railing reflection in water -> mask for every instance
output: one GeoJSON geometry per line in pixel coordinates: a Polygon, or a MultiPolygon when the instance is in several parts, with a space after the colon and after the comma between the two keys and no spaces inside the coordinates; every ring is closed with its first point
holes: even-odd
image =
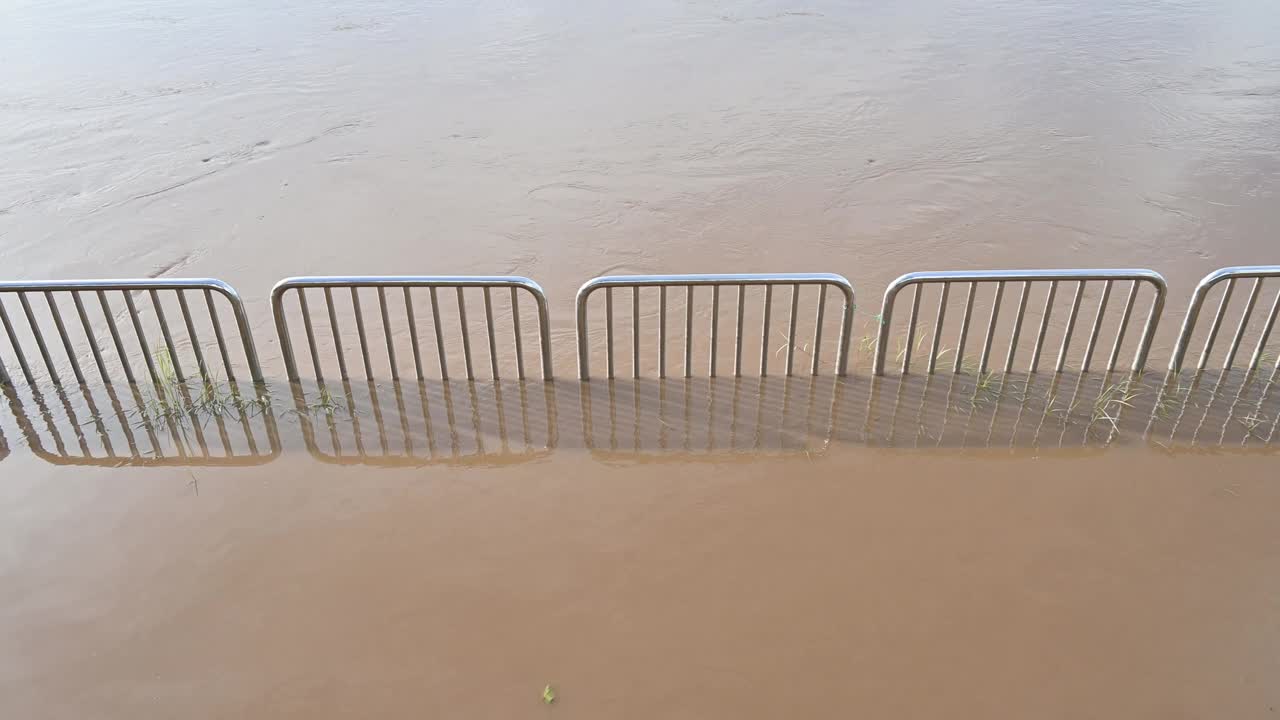
{"type": "Polygon", "coordinates": [[[299,438],[310,455],[324,463],[381,467],[441,465],[496,466],[542,459],[557,449],[579,449],[605,461],[746,461],[764,455],[820,456],[839,445],[905,449],[958,448],[1099,450],[1110,445],[1145,445],[1173,450],[1208,448],[1255,451],[1275,449],[1280,419],[1280,377],[1237,369],[1162,378],[1153,373],[1135,379],[1128,373],[923,374],[865,380],[827,376],[748,378],[627,379],[586,383],[429,381],[313,383],[211,399],[207,397],[168,406],[134,386],[105,386],[43,394],[33,388],[4,390],[17,430],[0,439],[0,459],[23,439],[37,456],[55,464],[115,466],[229,466],[267,463],[281,453],[281,436],[299,438]]]}
{"type": "Polygon", "coordinates": [[[37,387],[2,389],[21,435],[35,455],[54,464],[96,466],[228,466],[262,464],[278,456],[281,450],[279,434],[269,397],[261,386],[235,383],[208,384],[197,380],[155,388],[135,384],[64,386],[46,395],[37,387]]]}
{"type": "Polygon", "coordinates": [[[867,400],[865,443],[893,447],[1094,447],[1145,442],[1166,449],[1194,447],[1272,448],[1280,415],[1280,395],[1274,380],[1237,372],[1202,373],[1189,379],[1161,378],[1153,373],[1137,379],[1125,373],[1041,375],[1035,374],[936,376],[907,377],[874,384],[867,400]]]}
{"type": "Polygon", "coordinates": [[[874,384],[867,401],[865,442],[872,445],[895,447],[1097,447],[1142,436],[1143,421],[1140,405],[1148,395],[1153,396],[1157,390],[1126,374],[1053,373],[980,374],[902,376],[874,384]]]}
{"type": "Polygon", "coordinates": [[[499,464],[525,461],[544,456],[557,444],[554,384],[537,381],[471,381],[423,380],[378,383],[370,381],[292,384],[294,405],[306,448],[316,458],[327,463],[387,466],[457,463],[499,464]]]}
{"type": "Polygon", "coordinates": [[[1188,377],[1183,373],[1170,372],[1164,379],[1154,403],[1146,435],[1154,442],[1169,446],[1207,447],[1211,446],[1260,448],[1272,446],[1277,438],[1277,428],[1280,423],[1280,390],[1276,386],[1280,369],[1274,369],[1269,373],[1254,372],[1250,369],[1234,369],[1197,371],[1188,377]]]}
{"type": "Polygon", "coordinates": [[[617,457],[643,454],[658,457],[681,457],[749,453],[822,453],[833,443],[843,394],[850,384],[831,376],[802,377],[690,378],[679,380],[628,379],[582,385],[578,408],[581,414],[582,442],[588,450],[617,457]]]}

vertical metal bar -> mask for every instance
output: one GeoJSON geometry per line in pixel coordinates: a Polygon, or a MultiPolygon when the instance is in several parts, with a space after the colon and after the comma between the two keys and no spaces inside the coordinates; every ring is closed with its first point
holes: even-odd
{"type": "Polygon", "coordinates": [[[1029,373],[1036,373],[1041,355],[1044,342],[1046,338],[1054,301],[1058,286],[1058,280],[1053,280],[1048,291],[1042,313],[1042,318],[1029,368],[1029,373]]]}
{"type": "Polygon", "coordinates": [[[175,289],[179,304],[193,352],[197,360],[198,370],[202,379],[208,383],[209,378],[205,361],[198,337],[195,331],[193,319],[183,289],[175,289]]]}
{"type": "Polygon", "coordinates": [[[686,288],[686,313],[685,336],[684,361],[684,376],[687,378],[692,376],[692,347],[693,313],[694,287],[691,285],[686,288]]]}
{"type": "Polygon", "coordinates": [[[525,380],[525,371],[523,357],[521,322],[518,298],[518,290],[514,285],[510,289],[510,295],[512,312],[515,350],[517,366],[517,371],[518,379],[525,380]]]}
{"type": "Polygon", "coordinates": [[[335,308],[332,295],[331,288],[326,286],[323,290],[326,304],[326,308],[332,336],[339,365],[340,377],[343,381],[349,380],[348,372],[345,360],[340,331],[339,331],[335,308]]]}
{"type": "Polygon", "coordinates": [[[1020,291],[1018,308],[1004,367],[1004,374],[1012,372],[1026,308],[1030,293],[1031,281],[1023,281],[1020,291]]]}
{"type": "Polygon", "coordinates": [[[847,376],[848,361],[852,332],[853,315],[856,307],[856,298],[852,286],[847,283],[835,284],[843,295],[841,319],[841,327],[838,345],[836,374],[837,378],[847,376]]]}
{"type": "Polygon", "coordinates": [[[741,284],[737,286],[737,304],[735,348],[734,377],[740,377],[742,373],[742,349],[744,328],[745,286],[741,284]]]}
{"type": "Polygon", "coordinates": [[[772,296],[773,284],[766,284],[763,313],[761,336],[760,376],[763,377],[767,376],[767,371],[769,352],[769,336],[772,307],[772,296]]]}
{"type": "Polygon", "coordinates": [[[166,318],[156,290],[152,289],[149,294],[162,334],[178,383],[185,383],[185,378],[166,318]]]}
{"type": "Polygon", "coordinates": [[[953,366],[953,372],[958,373],[961,371],[965,347],[967,343],[967,335],[972,315],[977,284],[976,282],[969,282],[967,291],[964,314],[963,314],[955,360],[953,366]]]}
{"type": "Polygon", "coordinates": [[[1267,320],[1256,347],[1251,358],[1249,368],[1250,373],[1256,371],[1280,310],[1280,290],[1278,290],[1270,311],[1267,320]]]}
{"type": "Polygon", "coordinates": [[[614,333],[613,308],[613,290],[612,286],[605,287],[606,297],[606,334],[607,356],[607,376],[610,380],[614,378],[614,333]]]}
{"type": "Polygon", "coordinates": [[[66,354],[71,364],[75,377],[82,386],[86,382],[80,367],[56,302],[51,291],[45,291],[44,295],[51,314],[53,318],[66,354]]]}
{"type": "Polygon", "coordinates": [[[425,379],[421,359],[421,355],[415,314],[412,301],[411,288],[407,285],[402,289],[405,304],[407,321],[409,326],[410,338],[412,346],[415,370],[417,379],[421,381],[425,379]]]}
{"type": "Polygon", "coordinates": [[[1083,297],[1083,292],[1086,282],[1082,280],[1077,283],[1060,350],[1054,372],[1062,372],[1064,367],[1070,343],[1078,313],[1083,297]]]}
{"type": "Polygon", "coordinates": [[[821,347],[827,290],[826,285],[818,284],[818,305],[815,318],[815,327],[812,358],[811,363],[811,375],[817,375],[819,368],[821,351],[821,347]]]}
{"type": "Polygon", "coordinates": [[[1232,277],[1228,281],[1218,308],[1212,323],[1197,366],[1197,371],[1204,370],[1211,352],[1236,283],[1236,278],[1232,277]]]}
{"type": "Polygon", "coordinates": [[[456,295],[458,304],[464,353],[464,361],[468,380],[474,380],[474,375],[470,344],[464,292],[462,287],[456,287],[456,295]]]}
{"type": "Polygon", "coordinates": [[[235,382],[234,370],[230,359],[216,306],[212,296],[212,291],[205,287],[203,294],[220,353],[229,382],[235,382]]]}
{"type": "Polygon", "coordinates": [[[491,377],[494,381],[499,379],[499,371],[496,353],[496,343],[494,323],[492,309],[491,291],[490,287],[485,286],[482,291],[486,323],[487,336],[491,369],[491,377]]]}
{"type": "Polygon", "coordinates": [[[363,316],[359,298],[358,287],[352,286],[350,290],[356,322],[360,347],[366,378],[372,381],[373,377],[363,316]]]}
{"type": "Polygon", "coordinates": [[[1257,277],[1254,281],[1244,310],[1241,316],[1238,327],[1223,365],[1223,370],[1229,370],[1233,364],[1234,360],[1247,328],[1248,323],[1256,304],[1262,285],[1262,277],[1257,277]]]}
{"type": "Polygon", "coordinates": [[[791,304],[789,313],[787,353],[785,371],[786,376],[791,376],[793,373],[793,367],[794,349],[797,326],[797,310],[800,288],[800,284],[793,284],[792,289],[791,304]]]}
{"type": "MultiPolygon", "coordinates": [[[[553,380],[554,374],[552,364],[550,327],[548,305],[545,295],[540,289],[536,292],[529,290],[535,300],[539,329],[539,343],[541,354],[543,381],[553,380]]],[[[549,393],[551,388],[545,388],[549,393]]]]}
{"type": "Polygon", "coordinates": [[[124,349],[122,340],[110,306],[103,291],[99,289],[96,293],[101,308],[107,323],[117,353],[125,372],[127,380],[131,385],[136,382],[132,369],[124,349]]]}
{"type": "Polygon", "coordinates": [[[399,380],[399,376],[394,347],[394,342],[390,323],[384,286],[378,286],[377,290],[380,312],[388,355],[389,364],[392,380],[399,380]]]}
{"type": "Polygon", "coordinates": [[[660,286],[659,303],[659,378],[666,378],[667,332],[667,286],[660,286]]]}
{"type": "Polygon", "coordinates": [[[443,330],[440,317],[438,296],[436,287],[432,286],[429,291],[432,309],[433,322],[441,376],[441,380],[448,380],[449,376],[447,366],[446,354],[443,337],[443,330]]]}
{"type": "Polygon", "coordinates": [[[1116,365],[1135,302],[1139,285],[1139,281],[1135,279],[1131,282],[1131,286],[1126,301],[1125,306],[1115,340],[1107,364],[1107,372],[1113,371],[1116,365]]]}
{"type": "Polygon", "coordinates": [[[1105,281],[1102,295],[1100,299],[1094,321],[1087,344],[1082,364],[1082,373],[1088,373],[1093,353],[1096,346],[1096,342],[1099,334],[1114,281],[1109,279],[1105,281]]]}
{"type": "Polygon", "coordinates": [[[640,288],[637,286],[632,288],[632,362],[633,378],[639,378],[640,374],[640,325],[639,296],[640,288]]]}
{"type": "MultiPolygon", "coordinates": [[[[230,305],[247,363],[253,382],[260,385],[265,383],[256,349],[250,324],[242,302],[234,290],[220,285],[217,290],[228,299],[230,305]]],[[[271,434],[275,430],[269,430],[269,439],[273,438],[271,434]]],[[[273,422],[268,417],[268,423],[273,422]]]]}
{"type": "Polygon", "coordinates": [[[710,377],[717,377],[717,363],[718,335],[720,303],[720,285],[714,285],[712,291],[713,296],[712,303],[712,310],[710,330],[709,371],[710,377]]]}
{"type": "MultiPolygon", "coordinates": [[[[285,295],[291,287],[278,285],[272,290],[271,307],[273,318],[288,379],[290,383],[300,382],[300,374],[298,370],[285,308],[285,295]]],[[[297,396],[300,390],[295,386],[292,390],[297,402],[303,402],[297,396]]]]}
{"type": "Polygon", "coordinates": [[[148,340],[142,326],[140,317],[131,293],[126,290],[122,292],[135,334],[139,342],[147,369],[154,385],[160,386],[160,382],[148,340]]]}
{"type": "Polygon", "coordinates": [[[324,381],[322,369],[317,349],[316,339],[307,301],[304,287],[298,287],[296,290],[308,345],[316,380],[320,383],[324,381]]]}
{"type": "Polygon", "coordinates": [[[942,336],[951,282],[945,281],[941,290],[935,324],[927,370],[928,374],[935,374],[936,364],[942,336]]]}
{"type": "MultiPolygon", "coordinates": [[[[8,373],[2,358],[0,358],[0,385],[9,386],[14,385],[8,373]]],[[[0,442],[0,448],[3,448],[3,444],[0,442]]]]}
{"type": "Polygon", "coordinates": [[[985,374],[988,366],[990,353],[1005,286],[1005,281],[998,281],[996,291],[990,314],[988,327],[984,337],[984,342],[979,364],[979,375],[985,374]]]}
{"type": "Polygon", "coordinates": [[[18,296],[29,326],[51,378],[55,384],[61,385],[60,379],[53,365],[52,360],[25,292],[20,292],[18,296]]]}
{"type": "Polygon", "coordinates": [[[911,354],[914,343],[915,333],[918,321],[919,308],[923,289],[922,284],[916,283],[913,289],[913,297],[911,311],[909,318],[906,341],[906,346],[903,359],[902,368],[902,374],[905,375],[909,372],[911,354]]]}
{"type": "Polygon", "coordinates": [[[110,383],[101,351],[98,345],[97,338],[88,319],[79,291],[71,290],[71,296],[83,329],[89,342],[91,351],[100,375],[104,383],[109,385],[110,383]]]}
{"type": "Polygon", "coordinates": [[[3,325],[20,367],[29,385],[35,386],[35,381],[33,375],[22,350],[8,314],[2,299],[0,299],[0,321],[3,325]]]}

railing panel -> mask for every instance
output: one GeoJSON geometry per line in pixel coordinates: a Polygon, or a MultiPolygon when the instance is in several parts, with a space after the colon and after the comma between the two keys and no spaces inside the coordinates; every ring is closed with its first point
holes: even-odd
{"type": "Polygon", "coordinates": [[[1175,373],[1182,371],[1189,352],[1196,352],[1195,369],[1201,371],[1216,363],[1225,372],[1239,365],[1245,367],[1250,374],[1269,365],[1273,378],[1280,365],[1280,345],[1274,332],[1277,316],[1280,312],[1280,283],[1272,279],[1280,277],[1280,266],[1244,266],[1222,268],[1207,275],[1195,288],[1170,361],[1169,370],[1175,373]],[[1205,304],[1212,306],[1212,314],[1206,324],[1200,322],[1205,304]]]}
{"type": "Polygon", "coordinates": [[[928,375],[942,367],[956,373],[970,371],[978,375],[1019,370],[1035,373],[1050,368],[1058,374],[1071,367],[1085,373],[1100,367],[1110,373],[1118,368],[1122,353],[1132,348],[1131,372],[1143,371],[1163,308],[1167,289],[1163,277],[1151,270],[1137,269],[914,272],[899,277],[886,289],[877,333],[873,372],[884,376],[890,363],[898,364],[905,375],[919,356],[928,375]],[[900,332],[898,345],[892,346],[897,295],[911,288],[911,312],[900,332]],[[1138,325],[1141,308],[1146,308],[1145,319],[1138,325]]]}
{"type": "Polygon", "coordinates": [[[463,377],[473,381],[486,369],[490,379],[502,379],[504,366],[513,378],[526,378],[525,348],[538,344],[543,380],[553,379],[546,294],[535,281],[516,276],[388,276],[354,277],[291,277],[279,282],[272,291],[272,309],[289,380],[300,381],[299,350],[303,346],[315,381],[388,378],[394,380],[463,377]],[[296,347],[289,324],[290,306],[298,308],[305,344],[296,347]],[[534,322],[522,322],[522,315],[532,308],[534,322]]]}
{"type": "Polygon", "coordinates": [[[728,375],[773,374],[820,373],[824,357],[832,357],[835,375],[846,375],[851,324],[855,303],[854,289],[846,278],[833,274],[728,274],[720,275],[599,276],[585,283],[577,293],[576,314],[579,378],[590,380],[593,335],[589,323],[589,301],[594,294],[604,294],[603,352],[607,378],[616,378],[619,364],[627,364],[630,377],[637,378],[653,373],[662,378],[675,371],[685,377],[728,375]],[[842,313],[827,312],[827,294],[834,289],[842,303],[842,313]]]}
{"type": "Polygon", "coordinates": [[[238,294],[232,287],[217,279],[140,279],[130,280],[0,281],[0,323],[8,353],[0,351],[0,384],[11,384],[21,376],[30,387],[46,381],[59,386],[74,379],[77,383],[148,382],[163,386],[198,378],[208,383],[219,379],[234,382],[246,376],[259,384],[263,379],[248,320],[238,294]]]}

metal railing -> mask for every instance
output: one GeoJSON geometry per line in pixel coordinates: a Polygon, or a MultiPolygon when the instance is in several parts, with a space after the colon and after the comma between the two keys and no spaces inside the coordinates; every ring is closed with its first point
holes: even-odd
{"type": "Polygon", "coordinates": [[[1106,365],[1107,372],[1115,370],[1141,283],[1150,285],[1154,292],[1146,321],[1139,337],[1131,368],[1134,373],[1142,372],[1163,309],[1167,288],[1164,278],[1154,271],[1142,269],[1118,269],[1114,270],[1030,270],[919,272],[903,275],[891,283],[885,292],[876,347],[873,370],[876,375],[884,375],[896,296],[906,287],[915,286],[902,357],[901,372],[909,373],[918,325],[923,286],[941,284],[926,372],[935,373],[940,355],[948,299],[952,284],[967,285],[962,319],[953,361],[953,372],[961,372],[979,283],[994,283],[996,287],[977,367],[979,374],[987,373],[1006,284],[1020,284],[1018,306],[1003,367],[1005,374],[1013,371],[1024,319],[1034,282],[1048,282],[1040,323],[1027,370],[1033,374],[1038,371],[1059,286],[1063,282],[1074,283],[1074,290],[1054,369],[1057,373],[1064,370],[1087,283],[1100,282],[1104,283],[1080,367],[1081,372],[1089,371],[1114,284],[1126,281],[1130,283],[1123,311],[1106,365]]]}
{"type": "MultiPolygon", "coordinates": [[[[926,371],[933,374],[944,359],[954,373],[966,368],[1038,371],[1050,362],[1057,373],[1076,363],[1083,373],[1104,360],[1108,373],[1120,367],[1120,355],[1132,346],[1132,372],[1144,370],[1168,292],[1160,274],[1146,269],[1081,269],[909,273],[886,288],[875,343],[873,373],[886,374],[897,298],[909,285],[914,290],[899,357],[903,374],[910,372],[927,340],[926,371]],[[947,318],[960,329],[951,348],[942,347],[947,318]],[[938,286],[936,315],[925,296],[928,285],[938,286]],[[1087,341],[1072,345],[1079,323],[1088,324],[1087,341]],[[928,303],[935,325],[928,329],[920,305],[928,303]],[[1007,335],[1007,352],[997,340],[999,325],[1007,335]],[[1133,317],[1149,299],[1144,323],[1133,317]]],[[[217,279],[0,281],[0,384],[78,381],[94,379],[162,384],[222,375],[234,383],[239,372],[263,383],[263,374],[243,304],[233,288],[217,279]]],[[[589,380],[593,345],[588,320],[589,298],[603,288],[606,375],[617,377],[618,345],[629,334],[632,378],[651,368],[662,378],[683,356],[681,375],[691,377],[703,367],[709,377],[755,369],[768,376],[772,358],[785,354],[785,374],[819,373],[825,331],[834,336],[836,313],[826,310],[831,287],[843,296],[834,358],[836,375],[847,375],[855,290],[846,278],[833,274],[620,275],[594,278],[580,287],[575,305],[579,378],[589,380]],[[806,286],[818,287],[814,317],[801,310],[806,286]],[[642,347],[642,331],[656,331],[656,353],[642,347]],[[624,293],[619,314],[613,313],[617,292],[624,293]],[[684,316],[668,323],[668,313],[684,316]]],[[[412,346],[413,375],[425,380],[431,364],[438,364],[440,379],[450,379],[450,356],[475,380],[484,357],[471,348],[478,331],[487,340],[489,376],[499,378],[514,363],[512,375],[525,379],[525,345],[533,343],[533,331],[522,329],[521,292],[533,296],[543,379],[553,377],[547,297],[537,282],[514,276],[291,277],[275,285],[270,300],[289,380],[300,380],[298,354],[290,333],[286,298],[296,296],[315,378],[351,377],[336,305],[351,310],[365,379],[372,379],[383,366],[398,380],[410,354],[395,347],[392,316],[403,317],[412,346]],[[382,338],[369,336],[361,295],[378,305],[382,338]],[[469,325],[467,293],[472,293],[471,311],[482,305],[482,331],[469,325]],[[420,318],[430,313],[434,340],[419,343],[420,318]],[[495,307],[511,313],[504,330],[495,325],[495,307]],[[326,307],[312,316],[307,302],[320,294],[326,307]],[[413,297],[417,288],[430,298],[419,307],[413,297]],[[513,341],[514,354],[498,350],[513,341]],[[324,368],[336,359],[336,373],[324,368]]],[[[1206,334],[1195,369],[1218,363],[1230,371],[1247,351],[1249,373],[1272,361],[1268,347],[1280,309],[1280,288],[1272,296],[1263,284],[1280,275],[1280,266],[1225,267],[1207,275],[1195,289],[1168,368],[1180,372],[1198,330],[1206,334]],[[1207,329],[1198,326],[1203,307],[1221,285],[1221,295],[1207,329]],[[1226,323],[1239,314],[1229,344],[1218,340],[1226,323]]]]}
{"type": "Polygon", "coordinates": [[[333,289],[348,289],[350,296],[366,380],[375,377],[360,299],[360,289],[376,289],[389,370],[393,381],[400,378],[386,292],[388,288],[401,288],[416,377],[420,380],[426,379],[412,289],[428,289],[440,379],[450,379],[445,331],[441,319],[440,289],[455,290],[459,338],[462,344],[466,379],[475,379],[464,289],[482,288],[491,377],[499,380],[500,374],[493,308],[492,289],[509,289],[514,331],[514,352],[518,378],[525,379],[523,338],[520,321],[519,291],[533,295],[536,306],[543,380],[552,380],[549,322],[546,296],[541,287],[530,279],[513,276],[382,276],[360,277],[337,276],[333,277],[295,277],[282,280],[271,291],[271,305],[289,380],[295,382],[300,379],[296,357],[289,330],[284,302],[286,293],[292,291],[297,296],[316,381],[324,381],[320,352],[317,348],[317,336],[307,304],[306,290],[322,290],[331,335],[342,381],[350,379],[339,327],[333,289]]]}
{"type": "Polygon", "coordinates": [[[785,375],[793,375],[801,286],[819,287],[813,335],[810,373],[818,373],[826,306],[827,288],[835,288],[843,295],[843,301],[836,361],[836,375],[846,375],[853,310],[855,306],[854,289],[848,280],[840,275],[821,273],[795,274],[644,275],[596,277],[580,287],[576,300],[576,324],[579,378],[590,380],[590,351],[588,333],[588,300],[594,292],[603,289],[605,293],[607,378],[615,378],[614,341],[614,289],[631,289],[632,377],[641,376],[641,288],[659,288],[659,310],[657,352],[659,377],[667,377],[668,289],[684,288],[683,376],[692,378],[695,288],[706,286],[712,289],[707,368],[711,378],[718,375],[719,327],[722,287],[736,287],[736,327],[733,346],[733,376],[743,375],[744,326],[748,287],[764,287],[761,319],[759,375],[768,375],[770,325],[773,312],[773,290],[780,285],[792,288],[787,324],[785,375]]]}
{"type": "MultiPolygon", "coordinates": [[[[1195,288],[1170,361],[1169,370],[1176,373],[1181,371],[1204,303],[1211,291],[1225,280],[1226,285],[1211,323],[1196,366],[1196,371],[1203,371],[1207,366],[1234,292],[1238,280],[1253,280],[1230,345],[1223,359],[1222,370],[1231,370],[1244,340],[1265,279],[1280,276],[1280,266],[1246,266],[1221,268],[1205,276],[1195,288]]],[[[1280,309],[1280,291],[1277,291],[1249,361],[1248,373],[1256,371],[1262,360],[1280,309]]],[[[1280,370],[1280,358],[1275,367],[1280,370]]]]}
{"type": "MultiPolygon", "coordinates": [[[[158,370],[135,297],[145,293],[160,329],[173,373],[178,382],[185,382],[186,375],[171,328],[165,314],[161,293],[172,293],[176,298],[200,377],[209,382],[213,373],[205,358],[195,316],[188,302],[187,292],[196,292],[202,295],[227,379],[235,381],[235,364],[232,360],[214,297],[219,294],[229,303],[252,380],[262,382],[263,378],[243,304],[233,287],[217,279],[137,279],[127,280],[0,281],[0,320],[19,368],[29,385],[35,386],[39,372],[28,359],[20,333],[28,334],[38,351],[48,377],[56,385],[62,385],[62,379],[31,300],[33,295],[42,298],[48,316],[56,328],[63,353],[76,380],[81,384],[86,383],[81,347],[87,346],[102,382],[111,382],[114,373],[108,369],[112,347],[126,379],[133,384],[138,379],[126,348],[126,332],[122,334],[111,299],[118,293],[122,298],[133,333],[153,384],[166,381],[158,370]],[[111,347],[103,347],[87,307],[96,304],[110,336],[111,347]],[[70,298],[80,325],[80,337],[73,341],[74,325],[70,330],[63,316],[63,302],[70,298]],[[26,326],[25,330],[14,322],[4,303],[4,295],[16,295],[26,326]]],[[[0,384],[12,384],[13,375],[0,359],[0,384]]]]}

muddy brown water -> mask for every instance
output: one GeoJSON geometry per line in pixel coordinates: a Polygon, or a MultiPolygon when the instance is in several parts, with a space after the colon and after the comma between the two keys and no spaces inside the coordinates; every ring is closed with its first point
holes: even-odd
{"type": "Polygon", "coordinates": [[[1280,707],[1280,541],[1275,441],[1280,398],[1268,382],[1212,375],[1162,390],[1157,372],[1120,399],[1104,377],[1003,375],[997,387],[950,374],[871,383],[863,356],[854,377],[572,381],[572,293],[585,278],[604,273],[822,271],[846,274],[859,290],[858,328],[866,327],[885,283],[905,271],[1002,267],[1151,267],[1168,277],[1172,293],[1152,359],[1161,366],[1194,281],[1221,265],[1273,263],[1280,146],[1280,11],[1258,2],[764,2],[522,3],[171,2],[9,3],[0,29],[0,265],[6,278],[219,276],[243,292],[269,375],[269,409],[146,425],[128,389],[13,391],[0,404],[0,712],[4,717],[760,717],[870,714],[903,717],[1268,717],[1280,707]],[[337,384],[327,404],[313,384],[286,387],[266,305],[269,286],[287,274],[524,274],[550,293],[557,382],[337,384]],[[549,682],[559,697],[549,708],[538,697],[549,682]]]}

